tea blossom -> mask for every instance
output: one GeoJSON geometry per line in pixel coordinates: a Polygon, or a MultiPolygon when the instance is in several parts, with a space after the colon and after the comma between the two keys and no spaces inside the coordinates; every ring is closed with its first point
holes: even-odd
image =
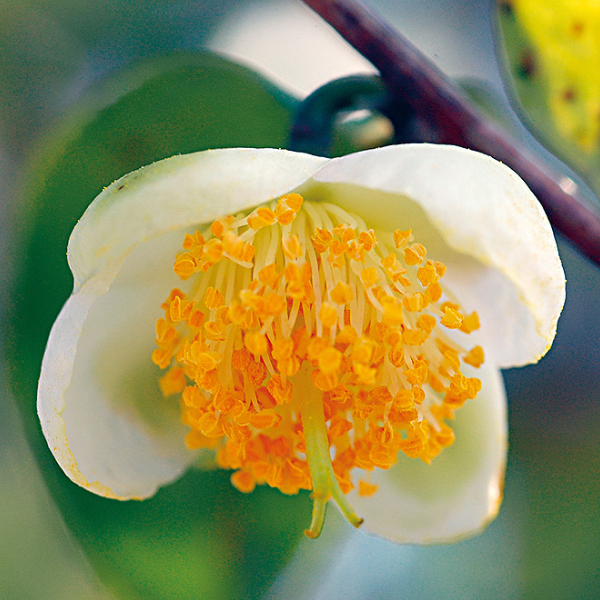
{"type": "Polygon", "coordinates": [[[352,525],[399,542],[425,543],[460,538],[478,531],[496,515],[501,501],[507,446],[506,399],[499,369],[535,362],[550,348],[564,301],[564,276],[551,229],[539,203],[519,177],[507,167],[482,154],[451,146],[411,144],[381,148],[334,159],[271,149],[223,149],[173,157],[128,174],[105,189],[89,207],[72,233],[67,253],[75,288],[53,327],[44,358],[38,392],[38,411],[48,444],[60,466],[74,482],[109,499],[144,499],[178,478],[192,465],[230,470],[232,485],[247,494],[257,485],[269,485],[288,495],[310,490],[314,512],[306,534],[314,538],[321,532],[327,503],[334,502],[352,525]]]}

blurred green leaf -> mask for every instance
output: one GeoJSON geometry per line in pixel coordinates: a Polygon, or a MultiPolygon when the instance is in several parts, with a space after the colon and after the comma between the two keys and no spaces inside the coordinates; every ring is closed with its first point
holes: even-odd
{"type": "Polygon", "coordinates": [[[585,178],[598,194],[600,190],[600,27],[600,8],[596,2],[585,0],[574,3],[567,0],[497,0],[498,25],[509,87],[532,129],[546,146],[585,178]]]}
{"type": "Polygon", "coordinates": [[[43,11],[36,10],[26,3],[0,0],[0,9],[2,16],[0,20],[0,127],[3,149],[19,155],[23,152],[31,138],[47,120],[47,116],[60,101],[60,93],[66,86],[84,52],[80,44],[43,11]]]}
{"type": "Polygon", "coordinates": [[[28,436],[42,466],[47,482],[65,519],[106,584],[124,599],[256,598],[291,556],[311,512],[307,494],[290,498],[266,488],[245,496],[231,488],[228,472],[190,473],[146,502],[117,502],[97,497],[72,484],[59,469],[46,446],[35,413],[36,384],[47,336],[60,307],[70,294],[72,279],[64,257],[69,233],[84,210],[105,185],[135,168],[175,154],[219,147],[284,147],[294,101],[248,70],[211,54],[192,54],[150,61],[100,85],[51,132],[44,148],[32,160],[18,206],[19,243],[15,249],[18,278],[8,333],[13,380],[28,436]]]}

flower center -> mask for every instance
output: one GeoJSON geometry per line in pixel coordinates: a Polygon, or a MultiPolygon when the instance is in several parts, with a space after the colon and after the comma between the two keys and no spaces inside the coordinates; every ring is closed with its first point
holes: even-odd
{"type": "Polygon", "coordinates": [[[440,262],[426,259],[426,250],[420,243],[411,243],[412,231],[376,232],[338,206],[323,202],[304,202],[299,194],[290,194],[245,216],[228,216],[213,222],[208,232],[186,235],[173,269],[184,280],[192,278],[190,292],[173,289],[163,306],[166,316],[157,320],[154,362],[168,372],[159,380],[163,395],[180,394],[184,422],[191,428],[185,440],[190,448],[214,448],[219,467],[233,470],[232,484],[245,493],[264,483],[290,494],[312,489],[313,517],[307,536],[319,536],[327,502],[332,498],[353,526],[361,524],[345,495],[357,486],[359,494],[369,496],[378,488],[369,481],[369,471],[393,467],[399,452],[428,462],[453,441],[454,433],[446,422],[466,400],[475,398],[481,386],[480,380],[462,375],[461,362],[477,367],[483,362],[483,350],[478,346],[467,352],[446,333],[452,329],[468,333],[480,326],[476,312],[466,316],[438,283],[447,268],[440,262]]]}

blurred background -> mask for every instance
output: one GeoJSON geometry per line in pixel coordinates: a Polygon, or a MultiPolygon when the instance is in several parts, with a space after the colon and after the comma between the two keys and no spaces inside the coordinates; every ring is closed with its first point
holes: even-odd
{"type": "MultiPolygon", "coordinates": [[[[25,255],[29,236],[37,235],[35,198],[43,198],[44,172],[78,134],[90,115],[116,101],[150,75],[134,66],[142,59],[157,58],[175,51],[213,50],[257,72],[283,90],[273,109],[282,132],[287,124],[284,108],[333,78],[348,74],[373,72],[373,68],[304,5],[293,0],[18,0],[0,0],[0,300],[4,316],[0,335],[12,339],[3,352],[0,396],[0,596],[3,600],[143,598],[271,598],[275,599],[512,598],[597,598],[600,594],[600,310],[600,271],[559,238],[560,250],[568,280],[567,301],[553,349],[540,364],[504,373],[509,397],[511,443],[504,501],[499,517],[481,536],[455,545],[423,548],[396,546],[349,530],[331,510],[323,537],[314,543],[301,538],[307,499],[298,499],[298,519],[282,517],[283,506],[267,489],[248,502],[234,499],[225,480],[214,476],[212,496],[199,499],[190,474],[178,489],[176,501],[201,512],[208,506],[227,506],[223,515],[240,514],[241,528],[210,527],[172,547],[165,542],[161,554],[143,555],[145,540],[136,545],[99,506],[78,497],[52,468],[40,440],[34,415],[35,370],[12,350],[27,345],[27,328],[12,321],[31,257],[25,255]],[[244,530],[245,519],[251,522],[252,535],[241,549],[231,541],[244,530]],[[96,512],[104,530],[92,533],[81,515],[96,512]],[[212,559],[203,550],[201,534],[205,535],[212,559]],[[226,585],[231,573],[237,573],[238,583],[226,585]],[[187,580],[177,588],[172,581],[187,580]]],[[[519,94],[530,112],[517,111],[529,123],[543,123],[551,107],[556,72],[574,45],[544,50],[535,35],[515,26],[515,11],[512,3],[495,4],[487,0],[365,0],[433,60],[449,76],[480,92],[491,115],[504,121],[529,147],[549,157],[522,125],[508,102],[519,94]],[[510,59],[504,58],[503,28],[510,59]]],[[[591,188],[564,167],[593,202],[598,148],[581,150],[568,129],[557,127],[536,133],[582,174],[591,188]]],[[[539,3],[540,14],[555,24],[575,11],[586,26],[599,20],[592,3],[582,0],[564,7],[560,1],[539,3]]],[[[49,302],[43,283],[30,308],[55,315],[68,290],[49,302]]],[[[572,66],[570,84],[583,98],[600,70],[581,73],[572,66]]],[[[137,526],[160,518],[161,508],[176,502],[165,494],[137,526]]],[[[285,139],[264,134],[264,145],[284,145],[285,139]]],[[[48,332],[31,332],[43,340],[48,332]]]]}

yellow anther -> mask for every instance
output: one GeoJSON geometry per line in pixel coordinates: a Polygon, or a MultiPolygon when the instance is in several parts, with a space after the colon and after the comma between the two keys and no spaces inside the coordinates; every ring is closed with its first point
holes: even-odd
{"type": "Polygon", "coordinates": [[[248,332],[244,337],[244,344],[248,351],[256,357],[262,355],[266,353],[268,349],[268,345],[267,340],[265,335],[258,332],[248,332]]]}
{"type": "Polygon", "coordinates": [[[449,391],[447,396],[450,403],[461,405],[465,400],[475,398],[481,387],[481,383],[479,379],[475,378],[468,378],[459,372],[454,374],[450,381],[449,391]]]}
{"type": "Polygon", "coordinates": [[[180,296],[176,296],[170,304],[169,309],[169,317],[172,322],[176,323],[182,321],[182,304],[180,296]]]}
{"type": "Polygon", "coordinates": [[[310,282],[311,276],[311,269],[309,263],[304,263],[301,267],[294,263],[290,263],[285,267],[284,275],[287,281],[291,283],[295,283],[303,285],[310,282]]]}
{"type": "Polygon", "coordinates": [[[397,255],[394,253],[389,253],[386,257],[381,259],[381,266],[385,269],[389,271],[394,271],[398,266],[397,255]]]}
{"type": "Polygon", "coordinates": [[[429,303],[427,297],[423,293],[419,292],[414,293],[409,295],[404,296],[403,301],[403,305],[408,311],[413,312],[419,312],[428,306],[429,303]]]}
{"type": "Polygon", "coordinates": [[[271,377],[267,385],[267,389],[274,397],[278,404],[285,404],[291,402],[292,392],[292,386],[289,381],[283,382],[280,376],[276,374],[271,377]]]}
{"type": "Polygon", "coordinates": [[[425,360],[421,359],[415,360],[412,369],[404,369],[404,375],[409,382],[413,385],[420,386],[427,381],[429,370],[429,364],[425,360]]]}
{"type": "Polygon", "coordinates": [[[243,305],[258,313],[262,313],[264,309],[264,297],[253,292],[248,290],[242,290],[240,293],[240,299],[243,305]]]}
{"type": "Polygon", "coordinates": [[[282,197],[278,202],[274,213],[277,220],[281,225],[288,225],[292,223],[296,215],[299,211],[303,201],[301,196],[297,194],[290,194],[290,195],[282,197]]]}
{"type": "Polygon", "coordinates": [[[197,265],[196,261],[192,255],[188,253],[184,253],[178,256],[174,264],[174,270],[175,274],[183,280],[185,280],[192,276],[196,271],[197,265]]]}
{"type": "Polygon", "coordinates": [[[394,242],[397,249],[404,249],[408,245],[410,238],[412,234],[412,230],[410,229],[404,231],[397,229],[394,232],[394,242]]]}
{"type": "Polygon", "coordinates": [[[199,408],[206,404],[207,400],[200,390],[195,385],[185,387],[182,394],[182,398],[186,406],[193,408],[199,408]]]}
{"type": "Polygon", "coordinates": [[[362,282],[366,289],[371,288],[377,284],[378,280],[378,276],[376,268],[370,267],[371,268],[366,268],[361,271],[360,276],[362,282]]]}
{"type": "Polygon", "coordinates": [[[204,302],[207,308],[211,310],[216,309],[221,306],[222,306],[224,302],[224,298],[218,289],[212,288],[214,287],[209,287],[206,291],[204,298],[204,302]]]}
{"type": "Polygon", "coordinates": [[[413,408],[415,401],[415,396],[413,390],[404,389],[400,389],[396,394],[394,398],[394,404],[397,409],[402,410],[407,410],[413,408]]]}
{"type": "Polygon", "coordinates": [[[282,241],[282,248],[284,253],[286,257],[292,260],[296,260],[304,255],[304,250],[302,245],[297,235],[293,235],[283,240],[282,241]]]}
{"type": "Polygon", "coordinates": [[[158,344],[165,345],[170,345],[170,343],[178,340],[178,334],[176,329],[168,322],[164,319],[161,318],[157,320],[156,327],[156,340],[158,344]]]}
{"type": "Polygon", "coordinates": [[[267,371],[265,365],[261,362],[256,361],[252,361],[248,367],[247,373],[248,378],[252,384],[256,387],[260,386],[264,381],[267,375],[267,371]]]}
{"type": "Polygon", "coordinates": [[[207,338],[213,341],[220,341],[224,339],[225,328],[223,322],[219,321],[209,321],[204,324],[204,331],[207,338]]]}
{"type": "Polygon", "coordinates": [[[253,427],[257,429],[269,429],[277,426],[282,420],[281,416],[276,413],[270,409],[266,409],[257,414],[250,416],[249,424],[253,427]]]}
{"type": "Polygon", "coordinates": [[[347,345],[354,344],[358,338],[358,333],[353,327],[349,325],[345,325],[343,329],[339,332],[336,338],[336,343],[338,344],[347,345]]]}
{"type": "Polygon", "coordinates": [[[318,337],[314,336],[310,340],[307,346],[307,356],[308,360],[313,361],[317,361],[320,355],[325,349],[329,347],[329,341],[322,337],[318,337]]]}
{"type": "Polygon", "coordinates": [[[245,242],[237,236],[232,231],[226,231],[222,238],[223,248],[223,252],[230,258],[241,262],[248,263],[252,261],[255,251],[254,247],[250,244],[245,242]]]}
{"type": "Polygon", "coordinates": [[[254,257],[255,253],[255,247],[248,243],[245,243],[240,258],[241,262],[247,263],[251,263],[254,257]]]}
{"type": "Polygon", "coordinates": [[[218,416],[211,412],[207,412],[202,415],[198,421],[198,427],[199,431],[208,437],[220,437],[224,434],[223,429],[219,422],[218,416]]]}
{"type": "Polygon", "coordinates": [[[364,480],[359,480],[359,487],[358,492],[361,497],[369,497],[376,493],[378,489],[378,485],[363,481],[364,480]]]}
{"type": "Polygon", "coordinates": [[[154,364],[158,366],[162,369],[167,368],[171,362],[173,354],[172,352],[164,348],[158,348],[153,351],[151,358],[154,364]]]}
{"type": "Polygon", "coordinates": [[[478,368],[483,364],[484,360],[484,354],[483,350],[480,346],[476,346],[470,350],[468,354],[464,356],[463,360],[465,363],[477,368],[478,368]]]}
{"type": "Polygon", "coordinates": [[[231,221],[226,219],[216,219],[211,225],[210,230],[213,236],[220,239],[228,229],[229,224],[231,224],[231,221]]]}
{"type": "Polygon", "coordinates": [[[478,315],[476,312],[474,312],[464,317],[460,329],[465,333],[470,333],[480,328],[480,323],[478,315]]]}
{"type": "Polygon", "coordinates": [[[311,238],[314,247],[317,252],[322,253],[328,249],[333,237],[332,233],[325,229],[320,228],[316,228],[315,233],[311,238]]]}
{"type": "Polygon", "coordinates": [[[444,302],[440,305],[440,309],[443,313],[447,308],[450,308],[456,311],[460,311],[460,307],[458,304],[448,301],[444,302]]]}
{"type": "Polygon", "coordinates": [[[446,327],[450,329],[457,329],[461,328],[464,318],[462,314],[455,309],[448,306],[446,306],[442,317],[440,323],[446,327]]]}
{"type": "Polygon", "coordinates": [[[286,310],[287,304],[285,297],[275,293],[271,293],[264,296],[263,311],[266,317],[272,316],[276,316],[281,314],[286,310]]]}
{"type": "Polygon", "coordinates": [[[398,266],[397,266],[395,271],[391,274],[391,280],[395,283],[405,287],[406,288],[410,288],[412,285],[411,281],[406,277],[407,270],[398,266]]]}
{"type": "Polygon", "coordinates": [[[337,320],[337,310],[333,306],[326,302],[323,302],[319,311],[318,315],[319,319],[324,327],[328,328],[332,327],[336,324],[337,320]]]}
{"type": "Polygon", "coordinates": [[[296,216],[296,214],[293,210],[289,209],[285,209],[275,214],[278,222],[282,225],[288,225],[292,223],[296,216]]]}
{"type": "Polygon", "coordinates": [[[412,346],[419,346],[423,344],[426,340],[428,338],[428,334],[424,331],[419,329],[415,330],[409,329],[405,329],[403,332],[403,340],[405,344],[412,346]]]}
{"type": "Polygon", "coordinates": [[[184,240],[182,246],[186,250],[193,250],[201,247],[205,244],[205,240],[203,235],[199,232],[195,232],[194,234],[185,234],[184,240]]]}
{"type": "Polygon", "coordinates": [[[288,206],[292,210],[296,213],[300,212],[303,202],[303,198],[300,194],[296,193],[292,193],[286,195],[281,198],[281,202],[288,206]]]}
{"type": "Polygon", "coordinates": [[[353,362],[365,365],[371,362],[376,344],[370,339],[362,336],[355,344],[351,356],[353,362]]]}
{"type": "Polygon", "coordinates": [[[341,259],[343,254],[348,250],[349,246],[347,242],[337,239],[333,239],[329,246],[331,263],[336,257],[341,259]]]}
{"type": "Polygon", "coordinates": [[[319,354],[318,359],[318,366],[322,373],[326,375],[339,372],[342,361],[342,355],[340,351],[332,347],[328,347],[319,354]]]}
{"type": "Polygon", "coordinates": [[[424,390],[420,387],[416,385],[412,385],[412,390],[414,397],[415,403],[418,404],[422,404],[425,399],[425,394],[424,390]]]}
{"type": "Polygon", "coordinates": [[[293,356],[294,350],[294,344],[292,339],[286,338],[278,338],[273,344],[272,351],[272,355],[275,359],[279,361],[284,360],[289,360],[293,356]]]}
{"type": "Polygon", "coordinates": [[[275,289],[278,283],[281,276],[277,269],[276,265],[273,263],[261,269],[258,273],[258,277],[260,282],[264,285],[275,289]]]}
{"type": "Polygon", "coordinates": [[[426,249],[422,244],[418,243],[412,243],[409,247],[405,248],[404,253],[404,260],[406,264],[410,266],[414,266],[421,263],[424,259],[426,254],[426,249]]]}
{"type": "Polygon", "coordinates": [[[353,299],[353,292],[351,286],[344,282],[339,281],[330,292],[329,296],[332,302],[339,304],[345,304],[349,302],[353,299]]]}
{"type": "Polygon", "coordinates": [[[350,421],[342,417],[336,415],[331,419],[331,423],[328,430],[328,437],[331,443],[335,443],[339,437],[340,438],[353,429],[353,423],[350,421]]]}
{"type": "Polygon", "coordinates": [[[250,316],[254,314],[246,306],[242,306],[238,301],[234,301],[228,309],[228,315],[230,320],[240,326],[244,330],[252,328],[249,322],[250,320],[250,316]]]}
{"type": "Polygon", "coordinates": [[[326,392],[333,390],[338,384],[338,378],[337,373],[334,372],[326,374],[319,370],[315,370],[311,372],[311,377],[314,385],[317,389],[321,391],[326,392]]]}
{"type": "Polygon", "coordinates": [[[205,321],[205,315],[202,311],[198,310],[192,310],[186,322],[190,328],[195,329],[200,329],[205,321]]]}
{"type": "MultiPolygon", "coordinates": [[[[215,395],[213,403],[216,409],[222,413],[233,413],[238,406],[243,410],[242,402],[231,392],[227,390],[221,390],[215,395]]],[[[233,429],[231,434],[234,435],[233,429]]],[[[228,427],[229,423],[227,423],[228,427]]]]}
{"type": "Polygon", "coordinates": [[[178,367],[172,367],[165,375],[159,379],[159,384],[161,391],[164,396],[169,396],[175,394],[181,394],[185,388],[187,383],[183,369],[178,367]]]}
{"type": "Polygon", "coordinates": [[[356,231],[351,227],[347,225],[343,224],[333,228],[333,235],[337,235],[342,242],[349,242],[356,238],[356,231]]]}
{"type": "Polygon", "coordinates": [[[425,449],[425,444],[428,434],[428,426],[425,421],[418,423],[420,422],[412,421],[409,433],[408,438],[400,442],[400,448],[405,454],[411,458],[418,458],[425,449]]]}
{"type": "Polygon", "coordinates": [[[445,264],[439,261],[433,261],[436,272],[438,276],[438,279],[444,276],[445,273],[447,269],[445,264]]]}
{"type": "Polygon", "coordinates": [[[385,386],[379,386],[372,389],[369,393],[369,400],[372,404],[377,405],[384,406],[389,403],[393,402],[393,397],[389,389],[385,386]]]}
{"type": "Polygon", "coordinates": [[[452,371],[456,372],[460,370],[460,361],[458,353],[454,348],[446,347],[443,352],[444,361],[442,361],[441,366],[445,369],[446,367],[450,367],[452,371]]]}
{"type": "Polygon", "coordinates": [[[233,486],[241,492],[246,493],[250,493],[255,489],[256,483],[254,476],[249,471],[245,470],[240,470],[233,473],[230,479],[233,486]]]}
{"type": "Polygon", "coordinates": [[[223,244],[218,238],[213,238],[206,243],[203,249],[203,254],[207,260],[213,263],[220,261],[223,255],[223,244]]]}
{"type": "Polygon", "coordinates": [[[434,303],[439,301],[442,296],[442,286],[438,283],[433,283],[426,289],[425,295],[429,301],[429,302],[434,303]]]}
{"type": "Polygon", "coordinates": [[[255,231],[263,227],[272,225],[275,221],[276,217],[274,212],[266,207],[261,207],[256,209],[252,214],[248,216],[248,225],[255,231]]]}
{"type": "Polygon", "coordinates": [[[377,243],[376,235],[373,229],[369,229],[371,230],[359,232],[358,241],[362,246],[366,252],[370,252],[377,243]]]}
{"type": "Polygon", "coordinates": [[[405,359],[404,346],[402,342],[399,342],[391,348],[388,353],[388,358],[390,362],[393,366],[397,368],[401,368],[405,363],[405,359]]]}
{"type": "Polygon", "coordinates": [[[197,360],[197,364],[199,368],[205,371],[209,371],[215,369],[219,363],[222,359],[222,355],[216,352],[203,352],[198,355],[197,360]]]}
{"type": "Polygon", "coordinates": [[[355,361],[352,366],[352,370],[356,377],[358,382],[362,385],[372,385],[375,381],[377,373],[377,369],[360,363],[355,361]]]}
{"type": "Polygon", "coordinates": [[[424,266],[420,267],[417,271],[417,276],[422,286],[426,288],[432,284],[437,283],[440,278],[438,270],[434,262],[429,259],[424,266]]]}
{"type": "Polygon", "coordinates": [[[382,303],[384,310],[384,323],[391,325],[401,325],[404,321],[404,313],[402,304],[395,298],[387,296],[382,299],[382,303]]]}
{"type": "Polygon", "coordinates": [[[418,328],[429,334],[433,331],[437,324],[436,318],[431,315],[427,314],[421,314],[417,320],[416,325],[418,328]]]}

